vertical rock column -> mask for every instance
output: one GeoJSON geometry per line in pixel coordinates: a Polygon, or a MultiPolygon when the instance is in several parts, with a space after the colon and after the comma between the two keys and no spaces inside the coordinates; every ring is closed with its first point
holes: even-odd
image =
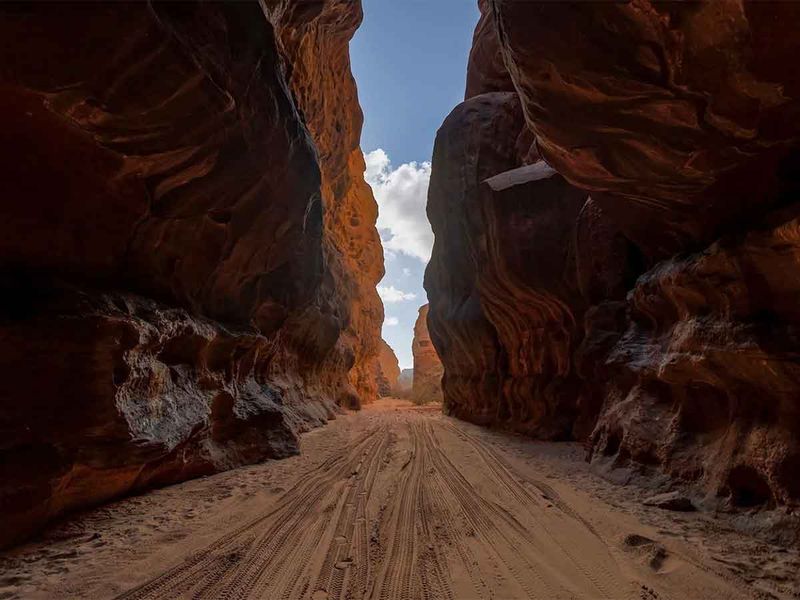
{"type": "Polygon", "coordinates": [[[398,381],[400,376],[400,370],[398,360],[392,348],[383,340],[381,340],[378,359],[375,363],[375,380],[377,383],[379,397],[386,397],[394,395],[397,390],[398,381]]]}
{"type": "Polygon", "coordinates": [[[375,399],[378,393],[374,374],[380,349],[383,307],[375,287],[384,274],[382,248],[376,228],[377,208],[371,189],[364,179],[365,165],[359,143],[363,121],[355,83],[350,68],[349,43],[363,17],[360,1],[346,0],[327,0],[311,3],[292,0],[267,0],[267,4],[283,51],[289,63],[288,83],[300,107],[319,154],[322,178],[324,246],[327,274],[322,283],[320,304],[333,316],[342,328],[335,351],[323,368],[334,371],[348,369],[349,388],[341,391],[340,403],[353,407],[375,399]]]}
{"type": "Polygon", "coordinates": [[[427,322],[429,310],[429,304],[420,307],[417,320],[414,327],[414,335],[412,345],[412,351],[414,364],[413,371],[413,383],[411,393],[411,400],[418,404],[424,404],[430,402],[442,402],[442,392],[441,383],[443,371],[443,366],[429,335],[427,322]]]}

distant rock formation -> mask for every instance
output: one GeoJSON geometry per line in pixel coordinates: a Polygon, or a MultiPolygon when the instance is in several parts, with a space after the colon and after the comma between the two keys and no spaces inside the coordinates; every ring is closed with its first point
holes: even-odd
{"type": "Polygon", "coordinates": [[[295,0],[241,2],[29,3],[0,6],[2,73],[0,77],[0,139],[9,151],[0,166],[6,200],[0,210],[0,370],[0,503],[3,513],[0,546],[21,539],[55,515],[135,491],[298,451],[297,433],[325,422],[338,405],[355,406],[376,396],[375,369],[383,311],[375,287],[382,274],[381,247],[375,225],[377,207],[363,178],[364,162],[358,145],[362,119],[349,66],[348,43],[362,17],[358,1],[326,0],[311,5],[295,0]]]}
{"type": "Polygon", "coordinates": [[[786,68],[800,49],[798,3],[730,2],[557,2],[530,0],[480,0],[481,16],[470,57],[466,100],[450,114],[436,137],[428,210],[436,240],[426,276],[431,337],[444,363],[444,407],[448,413],[483,424],[498,424],[542,438],[586,440],[592,460],[620,465],[657,467],[732,506],[800,505],[800,487],[794,474],[800,466],[800,315],[796,300],[800,295],[800,70],[786,68]]]}
{"type": "Polygon", "coordinates": [[[376,371],[375,376],[377,384],[378,395],[381,397],[387,397],[392,396],[397,388],[400,371],[398,360],[392,348],[383,340],[381,339],[378,359],[375,363],[376,367],[376,371]]]}
{"type": "Polygon", "coordinates": [[[401,371],[395,390],[395,396],[404,398],[410,397],[413,384],[414,371],[412,367],[401,371]]]}
{"type": "Polygon", "coordinates": [[[417,322],[415,323],[412,350],[414,363],[413,372],[413,382],[411,394],[412,401],[418,404],[422,404],[430,402],[441,402],[442,398],[441,383],[443,367],[430,338],[428,331],[427,321],[429,305],[420,306],[417,322]]]}

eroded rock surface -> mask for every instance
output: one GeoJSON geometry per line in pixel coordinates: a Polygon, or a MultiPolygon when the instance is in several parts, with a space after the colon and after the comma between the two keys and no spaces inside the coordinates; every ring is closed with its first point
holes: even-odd
{"type": "Polygon", "coordinates": [[[377,207],[371,189],[364,179],[365,162],[359,145],[363,119],[355,83],[350,69],[349,42],[363,18],[360,0],[329,0],[309,2],[305,0],[265,0],[270,19],[275,23],[282,49],[290,64],[288,80],[319,154],[324,231],[323,246],[327,269],[317,302],[334,315],[341,328],[334,357],[328,367],[337,372],[346,371],[352,388],[350,404],[356,406],[362,401],[371,401],[378,396],[373,374],[380,349],[383,306],[375,287],[384,275],[382,246],[376,229],[377,207]]]}
{"type": "Polygon", "coordinates": [[[796,298],[800,294],[798,221],[800,75],[785,65],[800,46],[792,32],[800,23],[800,9],[795,3],[733,2],[666,3],[643,0],[598,3],[495,0],[483,2],[468,71],[467,100],[450,114],[436,137],[428,210],[436,239],[425,282],[431,304],[430,333],[444,364],[444,409],[460,417],[482,423],[500,424],[541,437],[587,440],[590,458],[616,466],[656,468],[695,485],[700,492],[735,506],[799,505],[800,490],[790,475],[800,464],[800,390],[796,298]]]}
{"type": "Polygon", "coordinates": [[[429,304],[420,307],[417,320],[414,327],[414,335],[412,343],[412,351],[414,364],[413,371],[413,380],[411,392],[411,399],[418,404],[423,404],[431,402],[441,402],[442,398],[441,383],[443,371],[443,366],[429,335],[427,322],[429,309],[429,304]]]}
{"type": "Polygon", "coordinates": [[[751,1],[674,3],[645,0],[594,3],[494,0],[493,5],[503,54],[543,158],[572,183],[588,191],[650,257],[665,258],[684,248],[705,246],[727,229],[747,229],[749,221],[785,199],[779,193],[784,183],[779,166],[799,137],[800,71],[787,67],[799,44],[792,32],[800,19],[800,4],[751,1]]]}
{"type": "MultiPolygon", "coordinates": [[[[628,257],[626,245],[585,191],[572,186],[540,160],[526,169],[516,141],[525,125],[517,95],[509,92],[493,92],[470,98],[451,113],[437,135],[428,209],[434,231],[438,233],[425,283],[431,300],[431,333],[445,365],[445,407],[449,413],[484,424],[501,423],[547,439],[563,439],[586,434],[599,408],[596,396],[578,372],[577,350],[584,341],[587,312],[589,295],[607,299],[623,296],[628,257]],[[591,262],[602,254],[610,258],[605,271],[595,269],[591,262]]],[[[589,341],[602,346],[602,336],[592,335],[589,341]]],[[[583,362],[588,363],[591,353],[587,348],[583,362]]]]}
{"type": "Polygon", "coordinates": [[[0,210],[0,336],[3,354],[0,393],[0,473],[1,545],[18,540],[57,514],[143,488],[297,452],[296,432],[323,423],[339,405],[355,406],[374,397],[373,362],[377,355],[382,308],[374,288],[381,275],[381,249],[375,228],[376,206],[362,175],[364,163],[358,146],[361,118],[346,47],[362,16],[358,2],[143,3],[36,3],[1,7],[0,137],[8,152],[0,167],[6,198],[0,210]]]}
{"type": "Polygon", "coordinates": [[[376,365],[375,378],[377,385],[378,395],[381,397],[386,397],[394,395],[398,386],[398,381],[401,373],[397,357],[391,347],[381,338],[379,350],[378,359],[374,364],[376,365]]]}

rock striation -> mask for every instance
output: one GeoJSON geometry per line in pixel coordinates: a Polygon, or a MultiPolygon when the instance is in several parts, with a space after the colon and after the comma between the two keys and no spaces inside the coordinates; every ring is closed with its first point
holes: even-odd
{"type": "Polygon", "coordinates": [[[792,31],[800,22],[800,8],[793,3],[731,2],[666,3],[644,0],[622,3],[600,3],[493,0],[479,3],[481,14],[468,67],[466,101],[451,112],[436,137],[428,208],[436,242],[426,276],[431,337],[444,365],[444,407],[448,413],[480,423],[503,425],[541,438],[585,440],[591,460],[632,468],[655,468],[693,485],[709,499],[733,506],[800,506],[800,490],[791,475],[800,465],[800,370],[795,299],[800,292],[798,219],[800,74],[784,67],[800,46],[792,31]]]}
{"type": "Polygon", "coordinates": [[[10,151],[0,167],[7,200],[0,209],[0,369],[0,507],[3,517],[0,546],[18,541],[58,514],[135,491],[298,451],[297,433],[332,418],[338,405],[356,406],[375,397],[374,369],[383,310],[374,288],[381,275],[381,248],[375,227],[376,207],[364,178],[359,142],[361,119],[346,45],[362,18],[358,2],[236,2],[15,4],[1,7],[0,138],[10,151]]]}
{"type": "Polygon", "coordinates": [[[412,401],[418,404],[442,401],[441,383],[443,372],[443,367],[429,334],[427,324],[429,309],[429,304],[420,307],[417,320],[415,324],[412,345],[412,353],[414,362],[411,395],[412,401]]]}

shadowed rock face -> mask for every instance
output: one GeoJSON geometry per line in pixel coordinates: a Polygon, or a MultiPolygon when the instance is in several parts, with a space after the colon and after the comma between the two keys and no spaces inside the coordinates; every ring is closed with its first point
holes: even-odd
{"type": "Polygon", "coordinates": [[[494,16],[494,12],[491,7],[491,0],[477,0],[481,15],[475,30],[468,63],[465,99],[489,92],[508,91],[514,91],[514,85],[505,66],[494,16]]]}
{"type": "MultiPolygon", "coordinates": [[[[444,363],[445,409],[452,414],[484,424],[505,423],[516,429],[552,440],[573,437],[573,429],[590,427],[599,406],[577,371],[576,351],[584,340],[584,323],[589,295],[612,299],[623,295],[628,256],[626,244],[584,191],[574,187],[541,162],[524,167],[516,141],[525,125],[516,93],[493,92],[470,98],[451,113],[437,135],[428,211],[437,238],[426,276],[426,288],[431,299],[430,332],[444,363]],[[609,260],[601,271],[592,264],[602,254],[609,260]]],[[[586,343],[603,344],[593,337],[586,343]]]]}
{"type": "Polygon", "coordinates": [[[603,413],[590,440],[595,458],[612,457],[617,465],[631,461],[661,465],[668,473],[685,480],[703,480],[709,493],[721,494],[738,506],[796,504],[800,498],[796,475],[800,462],[800,363],[797,356],[798,338],[797,279],[791,275],[800,267],[800,223],[795,217],[774,227],[758,228],[745,235],[724,238],[698,253],[662,261],[641,277],[629,296],[629,321],[623,336],[607,358],[610,372],[617,371],[620,375],[611,379],[603,413]]]}
{"type": "Polygon", "coordinates": [[[429,309],[427,304],[420,307],[418,317],[414,329],[414,337],[412,343],[412,351],[414,364],[411,400],[418,404],[424,404],[430,402],[441,402],[442,396],[441,383],[443,368],[429,335],[427,322],[429,309]]]}
{"type": "Polygon", "coordinates": [[[800,72],[786,67],[799,46],[792,32],[800,19],[800,6],[796,3],[750,1],[673,3],[645,0],[621,3],[543,2],[520,0],[493,0],[495,16],[505,62],[519,94],[528,125],[535,134],[542,157],[572,183],[589,191],[650,257],[664,258],[681,249],[702,247],[728,229],[738,230],[781,200],[778,164],[800,135],[800,72]]]}
{"type": "Polygon", "coordinates": [[[375,228],[376,206],[363,177],[363,161],[358,146],[361,118],[346,47],[362,16],[358,3],[330,1],[308,4],[298,2],[176,3],[35,3],[1,7],[0,139],[10,151],[0,165],[7,200],[0,210],[0,332],[3,376],[0,388],[0,505],[5,518],[0,544],[16,541],[56,514],[136,490],[298,451],[296,433],[326,421],[339,403],[355,406],[374,397],[373,362],[377,354],[382,308],[374,288],[381,275],[381,249],[375,228]],[[336,102],[322,103],[337,88],[336,102]]]}
{"type": "Polygon", "coordinates": [[[621,465],[652,465],[734,505],[800,504],[800,489],[788,474],[800,465],[800,380],[797,370],[797,279],[798,118],[800,85],[797,70],[785,67],[800,45],[792,32],[800,23],[800,10],[795,3],[749,2],[656,2],[600,3],[496,0],[482,5],[470,61],[466,102],[455,109],[437,134],[428,209],[436,240],[425,282],[431,304],[430,332],[444,365],[445,410],[472,421],[503,424],[539,437],[587,439],[591,459],[621,465]],[[542,158],[557,174],[535,164],[542,158]]]}

